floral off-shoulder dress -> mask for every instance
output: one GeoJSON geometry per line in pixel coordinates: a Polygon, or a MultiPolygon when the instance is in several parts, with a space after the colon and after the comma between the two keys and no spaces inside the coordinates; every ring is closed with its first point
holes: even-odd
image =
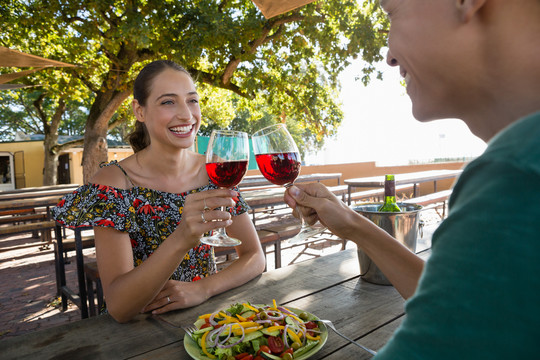
{"type": "MultiPolygon", "coordinates": [[[[110,227],[129,234],[133,253],[134,267],[143,263],[176,228],[182,218],[183,207],[187,195],[198,192],[218,188],[213,183],[209,184],[190,191],[178,194],[165,192],[137,186],[127,189],[123,189],[97,184],[86,184],[67,195],[52,209],[52,214],[55,220],[70,228],[75,228],[79,226],[94,226],[110,227]]],[[[215,273],[216,267],[213,246],[201,244],[189,251],[170,278],[174,280],[185,281],[195,281],[215,273]]],[[[240,194],[233,208],[227,208],[233,216],[241,214],[249,210],[249,206],[240,194]]],[[[116,165],[123,171],[127,178],[131,181],[125,172],[115,160],[102,166],[116,165]]]]}

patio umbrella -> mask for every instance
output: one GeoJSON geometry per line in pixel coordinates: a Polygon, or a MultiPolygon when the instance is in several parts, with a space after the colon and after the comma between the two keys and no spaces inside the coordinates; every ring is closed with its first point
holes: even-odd
{"type": "MultiPolygon", "coordinates": [[[[0,77],[0,84],[4,84],[13,80],[48,67],[75,67],[76,65],[48,59],[25,53],[0,46],[0,67],[32,67],[36,69],[32,69],[13,73],[1,74],[0,77]]],[[[28,87],[27,85],[14,84],[12,85],[1,85],[0,90],[12,89],[28,87]]]]}
{"type": "Polygon", "coordinates": [[[315,0],[252,0],[255,5],[260,9],[265,18],[269,19],[270,18],[298,8],[314,1],[315,0]]]}

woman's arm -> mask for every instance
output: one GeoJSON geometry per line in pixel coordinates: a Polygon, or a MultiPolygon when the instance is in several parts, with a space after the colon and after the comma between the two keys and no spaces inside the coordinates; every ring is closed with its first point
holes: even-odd
{"type": "Polygon", "coordinates": [[[210,297],[241,285],[252,279],[263,272],[265,265],[265,257],[258,236],[249,216],[246,212],[233,218],[233,223],[226,228],[228,235],[240,239],[243,243],[236,248],[238,258],[225,269],[215,274],[194,282],[189,282],[169,281],[158,295],[154,301],[145,308],[145,311],[152,311],[157,314],[163,313],[175,309],[184,308],[197,305],[205,301],[210,297]],[[168,304],[165,300],[168,296],[172,302],[168,304]]]}
{"type": "Polygon", "coordinates": [[[207,217],[217,220],[225,220],[202,222],[201,213],[204,206],[204,197],[217,206],[233,206],[232,198],[237,193],[229,190],[218,189],[192,194],[186,197],[182,215],[182,220],[176,229],[141,265],[134,267],[131,243],[128,235],[113,229],[95,227],[97,261],[109,313],[119,322],[126,322],[142,311],[145,306],[156,299],[160,299],[159,294],[168,283],[168,279],[177,268],[187,252],[199,244],[200,237],[206,232],[231,224],[230,214],[217,210],[209,211],[207,217]]]}

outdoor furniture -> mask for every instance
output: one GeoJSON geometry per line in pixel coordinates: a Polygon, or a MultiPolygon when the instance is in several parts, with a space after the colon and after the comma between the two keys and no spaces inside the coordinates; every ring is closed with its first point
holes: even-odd
{"type": "Polygon", "coordinates": [[[70,187],[52,188],[30,188],[35,190],[27,191],[20,191],[16,192],[12,191],[6,192],[0,192],[0,201],[11,200],[25,199],[34,198],[34,199],[42,197],[55,196],[61,197],[73,191],[78,187],[74,186],[68,186],[70,187]]]}
{"type": "MultiPolygon", "coordinates": [[[[55,230],[56,239],[55,254],[55,266],[58,290],[61,297],[63,311],[67,310],[67,301],[70,300],[80,308],[82,318],[88,318],[89,314],[88,305],[88,298],[85,273],[83,251],[83,236],[82,232],[92,230],[91,226],[79,227],[74,230],[74,240],[76,255],[76,261],[78,285],[78,292],[67,285],[66,278],[64,256],[64,242],[65,234],[61,224],[56,223],[55,230]]],[[[93,243],[93,235],[91,238],[93,243]]]]}
{"type": "MultiPolygon", "coordinates": [[[[267,272],[240,287],[222,293],[195,307],[170,312],[160,316],[169,322],[178,325],[190,325],[201,315],[227,307],[236,302],[248,301],[254,304],[271,303],[274,298],[278,304],[311,312],[322,319],[330,319],[339,331],[377,352],[385,344],[404,317],[404,301],[394,287],[377,285],[361,280],[356,250],[350,249],[267,272]]],[[[2,359],[35,358],[66,358],[74,355],[92,358],[110,358],[125,359],[129,358],[166,359],[190,359],[183,345],[184,331],[160,321],[150,314],[140,314],[128,323],[118,324],[108,314],[4,339],[2,343],[2,359]]],[[[329,331],[328,340],[322,349],[309,360],[334,359],[371,359],[371,355],[329,331]]]]}
{"type": "MultiPolygon", "coordinates": [[[[6,200],[0,201],[0,214],[3,216],[0,222],[7,225],[0,226],[0,236],[14,235],[28,233],[33,233],[34,238],[38,232],[42,241],[42,246],[47,247],[50,245],[52,238],[50,233],[52,228],[54,228],[54,222],[50,220],[50,207],[56,205],[61,197],[57,196],[46,196],[46,197],[22,199],[6,200]],[[34,213],[41,213],[41,216],[35,216],[34,213]],[[25,222],[22,224],[19,222],[25,222]]],[[[34,246],[38,244],[31,244],[29,245],[22,245],[23,247],[34,246]]]]}
{"type": "Polygon", "coordinates": [[[36,209],[41,208],[45,209],[48,219],[50,214],[50,207],[55,206],[59,201],[62,196],[58,195],[49,195],[43,197],[20,199],[14,199],[4,200],[0,201],[0,212],[27,209],[36,209]]]}
{"type": "MultiPolygon", "coordinates": [[[[342,173],[315,173],[313,174],[299,175],[295,181],[295,183],[310,182],[318,182],[326,180],[336,180],[338,185],[340,184],[342,173]]],[[[248,176],[245,176],[240,184],[238,185],[240,189],[250,187],[254,188],[259,187],[273,187],[277,186],[273,184],[261,175],[252,175],[248,176]]]]}
{"type": "MultiPolygon", "coordinates": [[[[418,184],[426,182],[433,182],[434,186],[434,192],[437,192],[437,181],[448,179],[456,179],[462,172],[461,168],[460,170],[433,170],[409,173],[397,174],[395,176],[395,185],[413,184],[414,187],[413,192],[413,197],[418,197],[418,184]]],[[[384,188],[384,176],[376,176],[372,177],[358,178],[350,179],[346,179],[345,182],[348,186],[348,198],[351,199],[351,193],[353,188],[384,188]]]]}
{"type": "Polygon", "coordinates": [[[446,215],[446,204],[453,190],[449,189],[450,190],[445,190],[406,200],[402,201],[405,203],[415,204],[423,206],[422,211],[430,209],[435,209],[441,218],[444,219],[446,215]],[[442,213],[438,212],[437,208],[442,208],[442,213]]]}

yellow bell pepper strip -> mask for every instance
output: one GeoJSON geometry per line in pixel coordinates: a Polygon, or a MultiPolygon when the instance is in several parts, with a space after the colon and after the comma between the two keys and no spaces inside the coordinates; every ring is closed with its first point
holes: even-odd
{"type": "Polygon", "coordinates": [[[316,340],[316,341],[321,339],[320,335],[318,335],[314,337],[309,334],[309,332],[306,333],[306,338],[310,340],[316,340]]]}
{"type": "Polygon", "coordinates": [[[273,308],[269,308],[272,310],[278,311],[277,304],[275,299],[273,299],[273,308]]]}
{"type": "Polygon", "coordinates": [[[247,320],[247,319],[243,317],[239,314],[237,314],[236,317],[242,322],[246,322],[247,320]]]}
{"type": "Polygon", "coordinates": [[[199,316],[199,319],[206,319],[211,317],[213,315],[210,313],[208,314],[204,314],[199,316]]]}
{"type": "Polygon", "coordinates": [[[220,315],[225,319],[223,320],[218,322],[218,324],[223,325],[223,324],[232,323],[238,323],[239,321],[239,320],[235,318],[225,314],[221,312],[218,314],[220,315]]]}
{"type": "Polygon", "coordinates": [[[215,360],[216,356],[208,352],[206,348],[206,338],[209,332],[208,331],[204,333],[201,339],[201,345],[203,353],[208,357],[215,360]]]}
{"type": "Polygon", "coordinates": [[[285,327],[281,325],[277,325],[275,326],[271,326],[267,328],[267,331],[271,332],[277,330],[283,330],[285,327]]]}
{"type": "Polygon", "coordinates": [[[247,303],[243,303],[243,305],[256,313],[259,313],[259,310],[255,308],[249,304],[247,303]]]}
{"type": "Polygon", "coordinates": [[[287,328],[287,332],[293,341],[293,342],[302,343],[302,342],[299,337],[291,328],[287,328]]]}

